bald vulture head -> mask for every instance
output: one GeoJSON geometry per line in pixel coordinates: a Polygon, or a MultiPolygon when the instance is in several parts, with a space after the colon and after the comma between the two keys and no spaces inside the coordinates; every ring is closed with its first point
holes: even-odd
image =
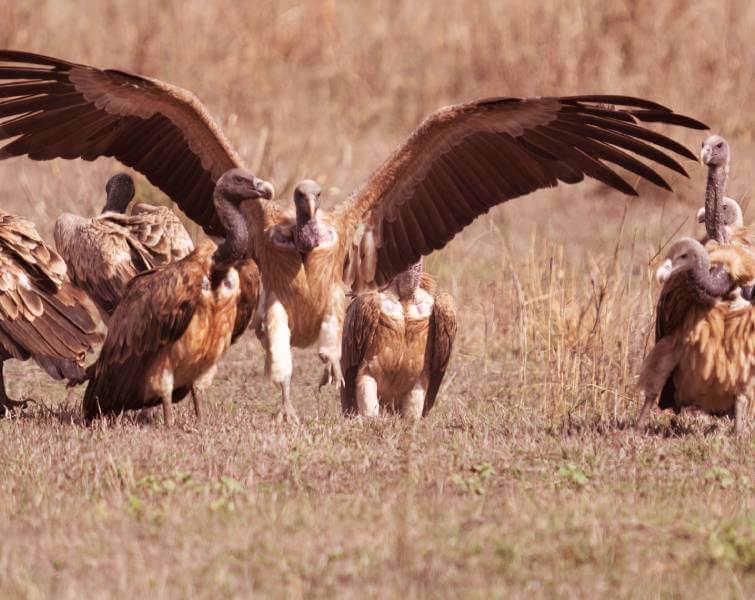
{"type": "Polygon", "coordinates": [[[696,270],[708,270],[709,266],[709,262],[708,253],[704,246],[697,241],[691,238],[682,238],[671,246],[666,259],[656,272],[656,278],[659,283],[663,284],[675,275],[696,270]]]}
{"type": "Polygon", "coordinates": [[[321,186],[314,180],[304,180],[298,183],[294,191],[294,202],[296,210],[297,219],[297,223],[301,226],[315,218],[320,205],[321,186]]]}
{"type": "MultiPolygon", "coordinates": [[[[723,218],[723,223],[729,235],[735,230],[744,227],[743,215],[742,210],[737,201],[729,197],[724,197],[721,207],[721,211],[723,218]]],[[[697,216],[698,223],[705,223],[705,208],[701,207],[698,211],[697,216]]]]}
{"type": "Polygon", "coordinates": [[[703,164],[709,167],[727,167],[730,160],[730,149],[728,144],[722,136],[718,135],[711,135],[702,143],[701,154],[701,160],[703,164]]]}
{"type": "Polygon", "coordinates": [[[218,180],[215,187],[216,204],[218,200],[224,200],[236,205],[245,200],[261,198],[272,199],[274,195],[274,189],[271,183],[258,178],[248,171],[238,168],[227,170],[218,180]]]}
{"type": "Polygon", "coordinates": [[[122,214],[125,213],[128,206],[135,194],[135,187],[133,179],[128,173],[119,173],[114,175],[108,180],[105,188],[106,194],[106,205],[101,212],[114,212],[122,214]]]}

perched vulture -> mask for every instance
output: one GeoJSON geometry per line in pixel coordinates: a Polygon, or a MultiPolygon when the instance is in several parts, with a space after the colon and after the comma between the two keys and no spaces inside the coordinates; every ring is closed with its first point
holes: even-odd
{"type": "Polygon", "coordinates": [[[57,250],[67,263],[71,280],[79,287],[86,291],[96,304],[106,322],[123,294],[127,283],[139,273],[182,258],[193,250],[193,242],[178,218],[168,208],[152,206],[141,203],[134,206],[131,216],[125,213],[134,195],[134,182],[128,174],[120,173],[110,178],[106,186],[106,203],[100,215],[89,219],[68,213],[63,214],[55,221],[54,236],[57,250]]]}
{"type": "MultiPolygon", "coordinates": [[[[193,387],[201,390],[214,373],[216,364],[236,333],[236,323],[241,297],[241,279],[236,266],[240,261],[245,268],[249,263],[243,260],[248,246],[248,229],[238,206],[243,201],[261,196],[272,197],[272,186],[240,169],[231,169],[218,180],[214,195],[215,212],[226,232],[225,240],[218,246],[208,242],[180,260],[137,275],[128,285],[110,320],[106,338],[84,397],[84,415],[88,421],[99,415],[159,405],[163,406],[165,426],[173,425],[172,403],[182,400],[193,387]]],[[[202,419],[202,400],[195,394],[194,401],[198,420],[202,419]]]]}
{"type": "Polygon", "coordinates": [[[638,428],[643,425],[650,408],[660,393],[659,408],[672,408],[676,413],[686,406],[693,406],[715,415],[733,414],[736,420],[735,431],[742,432],[748,417],[748,405],[755,380],[755,308],[738,295],[738,286],[755,279],[755,257],[739,246],[712,246],[709,251],[696,240],[684,237],[672,246],[666,261],[659,270],[658,277],[663,283],[656,314],[656,344],[643,363],[639,386],[645,399],[637,423],[638,428]]]}
{"type": "MultiPolygon", "coordinates": [[[[365,183],[329,213],[319,209],[319,189],[310,182],[296,189],[294,215],[267,201],[245,202],[241,207],[249,227],[251,256],[260,264],[265,296],[261,305],[272,380],[280,385],[284,401],[281,417],[297,420],[290,396],[291,346],[307,347],[317,342],[320,356],[335,381],[340,383],[340,337],[347,285],[358,292],[385,284],[423,256],[446,245],[459,231],[493,206],[542,188],[582,181],[587,175],[627,194],[637,195],[635,189],[613,168],[613,164],[669,190],[667,182],[638,156],[685,175],[685,169],[664,149],[694,161],[694,155],[679,143],[642,125],[655,122],[705,130],[705,125],[651,101],[623,96],[592,95],[564,97],[492,98],[444,108],[429,116],[365,183]]],[[[140,172],[175,201],[184,212],[212,235],[222,235],[222,224],[211,200],[214,183],[226,170],[244,165],[200,102],[190,93],[157,80],[114,70],[104,70],[29,53],[5,50],[0,56],[0,140],[11,140],[0,149],[0,158],[26,155],[33,159],[114,157],[140,172]]]]}
{"type": "Polygon", "coordinates": [[[95,316],[88,304],[85,294],[71,285],[66,274],[66,266],[62,258],[43,242],[32,223],[22,218],[0,211],[0,416],[24,403],[9,399],[6,392],[2,369],[4,361],[11,358],[22,360],[32,358],[54,379],[77,378],[83,374],[82,363],[85,356],[101,338],[96,331],[95,316]]]}
{"type": "Polygon", "coordinates": [[[342,344],[341,366],[345,381],[341,391],[342,408],[345,414],[357,413],[368,416],[377,416],[380,406],[399,412],[406,417],[416,419],[427,414],[434,404],[448,364],[457,328],[455,305],[451,296],[445,293],[435,294],[435,282],[422,271],[422,260],[397,276],[384,289],[359,295],[349,306],[345,317],[342,344]]]}

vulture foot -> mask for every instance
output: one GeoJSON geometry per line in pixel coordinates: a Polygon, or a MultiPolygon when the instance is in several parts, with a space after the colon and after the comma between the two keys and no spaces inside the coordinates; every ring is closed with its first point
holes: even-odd
{"type": "Polygon", "coordinates": [[[277,415],[276,420],[279,423],[289,423],[297,425],[299,424],[299,418],[295,409],[291,401],[290,392],[290,377],[286,377],[280,384],[283,402],[282,408],[277,415]]]}
{"type": "Polygon", "coordinates": [[[337,390],[342,389],[345,384],[340,365],[338,362],[327,360],[324,369],[323,374],[319,383],[318,390],[319,391],[324,387],[331,384],[335,384],[337,390]]]}
{"type": "Polygon", "coordinates": [[[204,419],[204,391],[194,384],[191,389],[196,418],[196,422],[198,425],[203,423],[204,419]]]}
{"type": "Polygon", "coordinates": [[[635,430],[639,432],[643,432],[645,428],[645,422],[648,414],[654,402],[655,398],[652,396],[643,394],[644,402],[639,415],[635,426],[635,430]]]}

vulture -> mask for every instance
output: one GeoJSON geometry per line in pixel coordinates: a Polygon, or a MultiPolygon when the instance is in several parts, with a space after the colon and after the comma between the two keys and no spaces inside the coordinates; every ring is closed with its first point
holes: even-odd
{"type": "Polygon", "coordinates": [[[448,293],[435,293],[435,280],[424,274],[421,260],[398,275],[382,290],[363,293],[354,299],[347,310],[343,328],[341,362],[344,384],[341,389],[342,408],[345,415],[357,413],[367,416],[377,416],[381,405],[411,419],[417,419],[427,414],[434,404],[448,364],[457,329],[456,311],[453,299],[448,293]]]}
{"type": "Polygon", "coordinates": [[[76,379],[83,373],[82,364],[86,354],[102,339],[96,331],[95,315],[84,293],[73,286],[68,280],[65,261],[43,242],[32,223],[22,218],[0,210],[0,416],[26,403],[12,400],[7,396],[2,369],[4,361],[12,358],[20,360],[32,359],[55,379],[76,379]]]}
{"type": "Polygon", "coordinates": [[[738,297],[737,287],[755,278],[755,259],[747,250],[735,245],[705,247],[692,238],[683,238],[672,245],[667,259],[658,272],[658,280],[664,283],[657,306],[655,346],[644,360],[639,383],[644,400],[636,426],[641,429],[652,405],[659,396],[659,408],[672,408],[676,413],[686,406],[693,406],[715,415],[735,415],[735,432],[742,433],[748,418],[748,406],[755,380],[755,307],[738,297]]]}
{"type": "MultiPolygon", "coordinates": [[[[209,241],[182,259],[139,274],[130,281],[109,322],[108,332],[84,396],[84,417],[89,421],[100,415],[162,405],[165,425],[169,427],[173,425],[172,403],[182,400],[194,387],[201,389],[213,376],[217,362],[237,334],[236,323],[241,297],[241,276],[236,266],[247,252],[248,230],[238,206],[243,202],[261,196],[272,197],[272,185],[240,169],[232,169],[220,177],[214,191],[214,209],[226,233],[224,241],[218,246],[209,241]]],[[[195,394],[194,405],[198,420],[202,419],[202,401],[195,394]]]]}
{"type": "MultiPolygon", "coordinates": [[[[729,197],[723,197],[720,208],[722,217],[721,222],[727,239],[732,239],[734,233],[744,227],[744,223],[742,209],[737,201],[729,197]]],[[[698,223],[705,223],[706,210],[704,206],[698,210],[697,217],[698,223]]],[[[709,241],[706,230],[706,235],[700,242],[704,244],[709,241]]]]}
{"type": "Polygon", "coordinates": [[[105,322],[109,319],[130,280],[139,273],[182,258],[193,250],[193,243],[183,225],[170,209],[141,203],[135,205],[130,216],[126,212],[135,190],[133,179],[127,173],[119,173],[109,179],[106,186],[106,202],[101,214],[89,219],[67,213],[62,214],[55,223],[54,236],[57,250],[66,262],[72,282],[88,293],[97,306],[105,322]]]}
{"type": "MultiPolygon", "coordinates": [[[[305,182],[294,191],[294,213],[262,198],[241,205],[250,233],[250,254],[259,264],[264,291],[260,306],[271,379],[280,386],[283,400],[281,418],[298,420],[290,395],[292,367],[291,346],[306,347],[316,344],[327,373],[337,384],[343,381],[340,367],[341,335],[347,287],[357,292],[382,286],[424,256],[445,246],[463,228],[498,204],[561,183],[576,184],[588,176],[629,195],[638,194],[614,166],[669,190],[671,186],[642,158],[687,176],[674,154],[695,161],[695,156],[680,143],[643,125],[651,122],[706,130],[702,123],[649,100],[625,96],[585,95],[557,97],[493,97],[443,108],[430,115],[361,186],[330,211],[320,210],[320,189],[312,182],[305,182]]],[[[36,160],[113,157],[145,175],[210,235],[222,235],[222,224],[212,201],[213,185],[226,170],[244,166],[206,110],[193,94],[164,82],[116,70],[107,70],[24,52],[0,49],[0,143],[0,159],[24,155],[36,160]]]]}

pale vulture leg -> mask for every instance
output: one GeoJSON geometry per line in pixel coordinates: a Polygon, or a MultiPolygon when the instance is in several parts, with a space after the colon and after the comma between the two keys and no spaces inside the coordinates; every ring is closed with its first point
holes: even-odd
{"type": "Polygon", "coordinates": [[[741,393],[737,395],[735,402],[735,434],[740,435],[744,433],[747,426],[747,422],[749,415],[749,399],[747,395],[741,393]]]}
{"type": "Polygon", "coordinates": [[[174,379],[172,371],[165,366],[159,373],[159,377],[154,380],[153,388],[161,399],[161,403],[163,408],[164,418],[164,425],[168,428],[172,427],[174,423],[173,415],[172,398],[174,379]]]}
{"type": "Polygon", "coordinates": [[[6,391],[5,386],[3,370],[4,366],[4,359],[0,364],[0,417],[4,416],[11,411],[18,408],[23,408],[27,405],[27,401],[16,401],[9,398],[6,391]]]}
{"type": "Polygon", "coordinates": [[[320,388],[334,382],[339,389],[344,385],[344,381],[340,365],[341,355],[341,339],[344,304],[343,292],[337,286],[331,296],[331,307],[329,312],[323,320],[320,330],[318,345],[318,355],[325,365],[324,372],[320,382],[320,388]]]}
{"type": "Polygon", "coordinates": [[[166,428],[172,428],[174,423],[172,408],[172,395],[173,394],[169,393],[162,396],[162,403],[164,415],[164,424],[166,428]]]}
{"type": "Polygon", "coordinates": [[[356,388],[357,403],[359,414],[364,416],[373,417],[377,417],[379,413],[379,403],[377,387],[377,382],[374,377],[367,374],[358,376],[356,388]]]}
{"type": "Polygon", "coordinates": [[[679,360],[679,353],[672,338],[666,337],[659,340],[643,362],[639,383],[639,386],[643,396],[644,402],[636,423],[636,429],[642,428],[650,409],[677,365],[679,360]]]}
{"type": "Polygon", "coordinates": [[[192,396],[197,423],[202,423],[204,419],[204,400],[206,395],[206,391],[212,383],[217,370],[217,365],[213,365],[209,370],[196,379],[192,387],[192,396]]]}
{"type": "Polygon", "coordinates": [[[419,382],[417,382],[409,393],[404,396],[401,403],[401,413],[403,417],[415,420],[421,419],[426,395],[425,387],[419,382]]]}
{"type": "Polygon", "coordinates": [[[290,389],[292,370],[292,356],[290,342],[291,334],[288,321],[288,316],[282,304],[271,294],[270,301],[265,312],[266,360],[266,370],[272,381],[280,386],[282,398],[282,407],[277,417],[279,421],[299,422],[298,416],[291,400],[290,389]]]}

